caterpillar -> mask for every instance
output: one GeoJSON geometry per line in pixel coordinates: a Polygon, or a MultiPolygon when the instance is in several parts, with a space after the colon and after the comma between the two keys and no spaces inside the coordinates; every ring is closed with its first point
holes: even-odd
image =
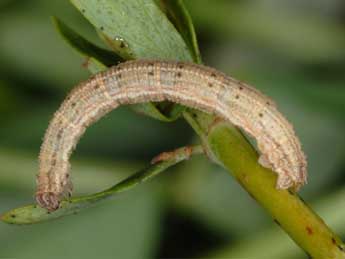
{"type": "Polygon", "coordinates": [[[273,101],[254,88],[230,77],[210,67],[189,63],[170,61],[148,60],[137,60],[122,63],[97,74],[86,81],[81,83],[71,91],[54,115],[45,134],[39,157],[39,173],[37,177],[37,183],[36,200],[38,205],[50,211],[58,209],[61,200],[67,195],[71,195],[72,185],[69,176],[70,167],[69,158],[79,139],[89,125],[120,105],[148,102],[158,102],[166,100],[200,110],[218,116],[242,129],[256,140],[260,155],[258,162],[263,166],[276,172],[278,176],[276,187],[280,189],[286,189],[290,187],[299,187],[306,183],[307,175],[307,163],[300,142],[295,134],[292,126],[277,109],[273,101]]]}

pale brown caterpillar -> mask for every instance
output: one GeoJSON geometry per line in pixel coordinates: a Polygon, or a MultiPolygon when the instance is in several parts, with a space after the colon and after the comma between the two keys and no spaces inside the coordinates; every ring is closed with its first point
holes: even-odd
{"type": "Polygon", "coordinates": [[[278,174],[277,188],[285,189],[291,187],[299,187],[305,183],[307,176],[305,155],[291,125],[276,108],[272,101],[257,90],[214,69],[200,65],[189,63],[166,61],[139,60],[126,62],[94,76],[90,79],[80,84],[70,93],[52,119],[45,135],[39,158],[40,167],[37,180],[38,186],[36,197],[38,204],[42,207],[52,211],[57,209],[63,196],[71,193],[72,189],[69,177],[69,158],[79,139],[88,126],[121,104],[130,104],[148,102],[156,102],[166,100],[177,103],[219,116],[241,128],[255,138],[261,154],[259,162],[263,166],[271,169],[278,174]]]}

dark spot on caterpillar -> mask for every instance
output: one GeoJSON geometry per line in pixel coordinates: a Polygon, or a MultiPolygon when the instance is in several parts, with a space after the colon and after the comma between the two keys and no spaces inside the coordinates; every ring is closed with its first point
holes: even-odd
{"type": "Polygon", "coordinates": [[[277,225],[281,226],[280,222],[276,219],[274,219],[274,221],[277,225]]]}
{"type": "Polygon", "coordinates": [[[54,166],[56,165],[56,158],[52,159],[52,163],[51,161],[53,167],[54,166]]]}
{"type": "Polygon", "coordinates": [[[71,105],[72,108],[76,106],[76,103],[74,102],[72,102],[71,105]]]}
{"type": "Polygon", "coordinates": [[[103,32],[104,28],[102,25],[100,28],[103,32]]]}
{"type": "Polygon", "coordinates": [[[11,218],[16,218],[16,215],[12,214],[11,213],[11,218]]]}
{"type": "Polygon", "coordinates": [[[306,230],[308,234],[308,235],[312,235],[313,233],[313,229],[311,227],[307,226],[306,229],[306,230]]]}
{"type": "Polygon", "coordinates": [[[47,214],[51,214],[51,212],[49,211],[47,211],[47,214]]]}
{"type": "Polygon", "coordinates": [[[151,62],[147,64],[149,65],[147,66],[153,67],[155,65],[151,62]]]}
{"type": "Polygon", "coordinates": [[[66,174],[66,175],[67,180],[70,176],[70,174],[66,174]]]}
{"type": "Polygon", "coordinates": [[[184,65],[182,64],[178,64],[178,68],[181,69],[185,68],[184,67],[184,65]]]}
{"type": "Polygon", "coordinates": [[[243,87],[241,86],[239,86],[239,90],[243,90],[243,87]]]}
{"type": "Polygon", "coordinates": [[[81,13],[85,13],[86,10],[84,9],[80,10],[83,12],[81,13]]]}
{"type": "Polygon", "coordinates": [[[198,116],[194,113],[192,113],[192,117],[195,118],[198,116]]]}
{"type": "Polygon", "coordinates": [[[117,78],[120,79],[122,78],[122,74],[120,72],[118,75],[117,73],[117,78]]]}
{"type": "Polygon", "coordinates": [[[152,71],[148,72],[149,77],[150,76],[153,76],[155,74],[153,73],[155,72],[152,71]]]}
{"type": "Polygon", "coordinates": [[[211,73],[211,77],[216,78],[217,77],[215,73],[211,73]]]}
{"type": "Polygon", "coordinates": [[[263,117],[263,114],[261,113],[259,113],[259,117],[263,117]]]}
{"type": "Polygon", "coordinates": [[[235,98],[238,99],[239,99],[239,95],[236,95],[235,98]]]}
{"type": "Polygon", "coordinates": [[[270,102],[267,101],[266,104],[269,105],[270,105],[270,102]]]}
{"type": "Polygon", "coordinates": [[[124,48],[125,46],[124,42],[122,41],[121,40],[120,47],[120,48],[124,48]]]}
{"type": "Polygon", "coordinates": [[[332,236],[332,240],[331,238],[333,244],[336,245],[336,241],[332,236]]]}
{"type": "Polygon", "coordinates": [[[210,82],[208,82],[208,86],[211,87],[213,87],[213,84],[210,82]]]}
{"type": "Polygon", "coordinates": [[[177,72],[176,76],[177,74],[177,78],[178,76],[179,78],[183,75],[182,74],[181,72],[177,72]]]}
{"type": "Polygon", "coordinates": [[[60,129],[57,134],[57,139],[60,140],[62,136],[64,130],[62,129],[60,129]]]}
{"type": "Polygon", "coordinates": [[[94,86],[95,91],[96,90],[100,88],[100,86],[98,84],[94,86]]]}

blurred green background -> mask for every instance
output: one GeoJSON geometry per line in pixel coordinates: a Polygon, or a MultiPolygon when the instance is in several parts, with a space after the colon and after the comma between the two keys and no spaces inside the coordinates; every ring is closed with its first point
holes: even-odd
{"type": "MultiPolygon", "coordinates": [[[[185,0],[194,21],[204,62],[254,86],[273,98],[295,127],[309,159],[309,184],[304,187],[300,195],[345,239],[345,136],[345,2],[340,0],[304,0],[298,1],[250,0],[185,0]]],[[[163,257],[184,258],[200,257],[225,258],[305,258],[304,254],[239,185],[222,169],[200,156],[171,169],[154,180],[77,215],[46,223],[22,227],[0,224],[0,258],[159,258],[163,257]]],[[[94,42],[101,44],[93,29],[68,1],[54,0],[0,0],[0,212],[32,202],[38,165],[37,157],[44,132],[52,115],[69,90],[78,82],[89,77],[82,65],[84,60],[62,40],[54,30],[49,17],[53,15],[62,19],[94,42]]],[[[172,123],[162,123],[134,113],[126,106],[113,112],[88,129],[72,159],[75,194],[92,193],[107,188],[141,168],[157,153],[197,141],[192,130],[182,120],[172,123]]]]}

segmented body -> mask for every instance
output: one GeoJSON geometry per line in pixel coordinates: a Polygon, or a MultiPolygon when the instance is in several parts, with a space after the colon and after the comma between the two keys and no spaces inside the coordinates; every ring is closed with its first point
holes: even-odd
{"type": "Polygon", "coordinates": [[[69,178],[70,165],[69,158],[79,139],[89,125],[120,105],[167,100],[219,116],[239,127],[256,139],[258,147],[261,153],[259,163],[265,167],[270,168],[278,174],[277,188],[288,188],[292,186],[301,186],[307,181],[306,160],[299,141],[291,125],[277,109],[271,100],[255,89],[216,70],[208,67],[188,63],[165,61],[138,60],[126,62],[94,76],[90,79],[76,87],[68,96],[55,114],[46,132],[39,157],[40,169],[38,177],[38,188],[36,194],[36,199],[39,205],[51,211],[57,209],[63,196],[71,192],[72,188],[69,178]]]}

